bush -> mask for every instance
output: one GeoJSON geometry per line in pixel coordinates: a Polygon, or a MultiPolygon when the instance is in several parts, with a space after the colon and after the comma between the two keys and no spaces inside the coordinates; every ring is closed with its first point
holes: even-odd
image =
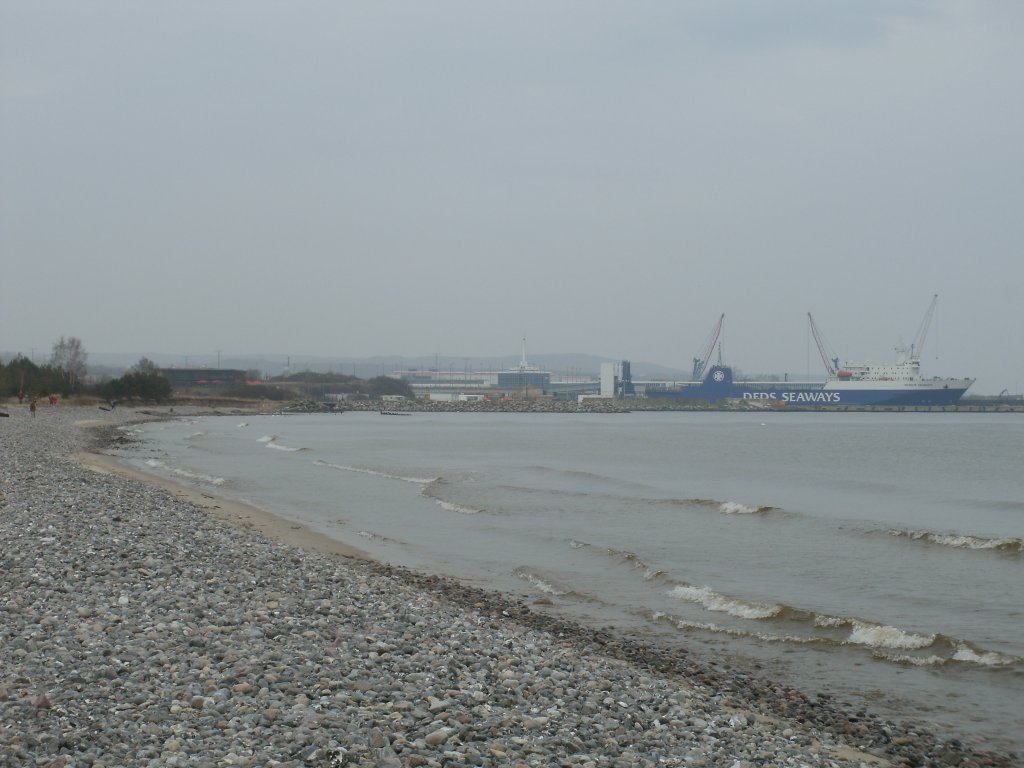
{"type": "Polygon", "coordinates": [[[371,399],[379,399],[385,395],[399,395],[411,400],[415,399],[415,394],[410,385],[406,381],[386,376],[378,376],[367,381],[367,392],[371,399]]]}
{"type": "Polygon", "coordinates": [[[161,402],[168,400],[171,395],[171,387],[168,381],[158,373],[150,372],[133,372],[105,383],[100,389],[101,395],[109,400],[137,399],[161,402]]]}
{"type": "Polygon", "coordinates": [[[231,386],[224,391],[225,396],[249,399],[264,399],[274,401],[279,401],[291,399],[292,394],[288,391],[279,387],[262,384],[251,384],[239,386],[231,386]]]}

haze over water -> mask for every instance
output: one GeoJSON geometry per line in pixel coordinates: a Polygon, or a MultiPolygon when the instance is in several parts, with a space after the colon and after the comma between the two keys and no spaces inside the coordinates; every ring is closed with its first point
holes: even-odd
{"type": "Polygon", "coordinates": [[[342,416],[216,417],[145,425],[138,429],[144,440],[126,455],[137,466],[252,503],[359,547],[383,560],[552,603],[541,607],[580,621],[684,645],[692,650],[762,664],[766,675],[891,716],[925,720],[937,729],[1021,752],[1024,741],[1017,731],[1024,713],[1024,483],[1019,468],[1024,449],[1024,423],[1017,417],[984,414],[644,413],[605,415],[535,414],[415,414],[401,419],[354,412],[342,416]]]}

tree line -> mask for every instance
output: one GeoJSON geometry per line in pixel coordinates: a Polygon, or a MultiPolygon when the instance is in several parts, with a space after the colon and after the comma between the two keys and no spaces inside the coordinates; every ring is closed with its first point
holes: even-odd
{"type": "Polygon", "coordinates": [[[108,400],[121,400],[136,399],[161,402],[171,398],[171,388],[169,382],[161,376],[155,364],[144,357],[124,375],[101,383],[89,384],[86,379],[87,354],[79,337],[62,337],[53,345],[52,354],[47,362],[39,364],[20,354],[5,364],[0,362],[0,398],[34,399],[56,395],[66,398],[73,395],[92,395],[108,400]]]}
{"type": "Polygon", "coordinates": [[[270,378],[271,383],[281,387],[286,387],[300,396],[315,398],[328,392],[340,394],[349,394],[363,396],[369,399],[378,399],[385,395],[400,395],[414,400],[415,395],[410,385],[406,381],[386,376],[381,376],[365,379],[338,373],[320,373],[307,371],[270,378]]]}
{"type": "MultiPolygon", "coordinates": [[[[87,353],[80,338],[62,336],[53,346],[48,362],[39,364],[20,354],[5,364],[0,361],[0,398],[15,397],[33,399],[57,395],[66,398],[73,395],[92,395],[108,400],[140,400],[162,402],[171,398],[171,384],[161,375],[157,364],[144,357],[120,377],[97,383],[89,383],[86,376],[87,353]]],[[[377,400],[384,395],[401,395],[414,399],[414,393],[407,382],[389,377],[380,376],[366,380],[342,374],[304,373],[275,377],[265,384],[232,387],[222,394],[237,397],[263,398],[278,400],[296,397],[317,397],[327,392],[355,394],[377,400]]]]}

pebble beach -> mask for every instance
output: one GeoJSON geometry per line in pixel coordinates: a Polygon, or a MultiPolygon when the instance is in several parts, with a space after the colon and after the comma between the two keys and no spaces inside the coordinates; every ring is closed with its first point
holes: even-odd
{"type": "Polygon", "coordinates": [[[905,723],[889,723],[820,694],[806,694],[720,659],[696,657],[682,648],[654,647],[606,630],[580,627],[511,597],[358,557],[356,551],[297,545],[286,524],[257,528],[210,512],[222,504],[84,464],[75,457],[126,438],[118,426],[168,416],[141,410],[56,406],[30,416],[27,408],[9,407],[0,431],[0,766],[88,766],[588,766],[829,766],[840,768],[887,766],[1011,766],[1020,759],[905,723]]]}

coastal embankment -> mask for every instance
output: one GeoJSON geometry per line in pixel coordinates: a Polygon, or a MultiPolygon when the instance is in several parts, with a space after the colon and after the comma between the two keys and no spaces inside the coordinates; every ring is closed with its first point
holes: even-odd
{"type": "Polygon", "coordinates": [[[809,412],[848,413],[989,413],[1024,414],[1024,406],[1004,404],[932,406],[796,406],[757,400],[727,400],[712,404],[702,401],[672,400],[651,398],[617,399],[590,398],[583,401],[542,399],[522,400],[511,399],[464,401],[405,400],[398,402],[388,402],[365,400],[329,401],[296,400],[268,410],[283,413],[343,413],[347,411],[380,411],[386,414],[419,413],[532,413],[597,414],[638,412],[725,411],[788,413],[809,412]]]}
{"type": "Polygon", "coordinates": [[[609,632],[582,628],[511,597],[364,559],[359,551],[321,538],[298,525],[194,489],[132,476],[108,457],[74,458],[121,438],[118,426],[167,415],[154,412],[53,407],[32,415],[18,408],[0,426],[0,764],[12,766],[435,766],[836,766],[1009,766],[1015,759],[909,725],[888,723],[822,695],[812,698],[780,683],[677,648],[655,647],[609,632]]]}

